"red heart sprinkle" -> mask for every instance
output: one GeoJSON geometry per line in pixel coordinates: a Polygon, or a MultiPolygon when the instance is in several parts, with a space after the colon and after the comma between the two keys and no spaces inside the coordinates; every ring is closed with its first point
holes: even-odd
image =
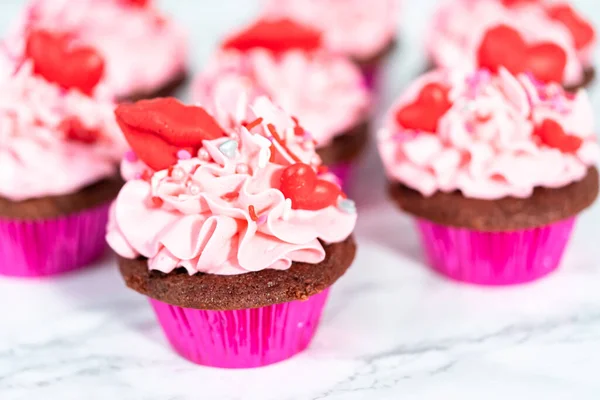
{"type": "Polygon", "coordinates": [[[104,69],[104,60],[92,47],[71,47],[69,38],[67,34],[52,33],[42,30],[37,30],[30,33],[27,39],[26,48],[26,56],[33,61],[34,72],[50,82],[54,82],[65,89],[77,89],[87,95],[91,95],[94,89],[103,77],[104,69]]]}
{"type": "Polygon", "coordinates": [[[561,125],[556,121],[549,119],[545,119],[542,124],[536,127],[534,131],[534,135],[540,138],[540,141],[547,146],[557,149],[564,153],[574,153],[581,147],[583,140],[577,136],[566,134],[561,125]]]}
{"type": "Polygon", "coordinates": [[[150,100],[143,100],[133,104],[120,104],[115,111],[116,119],[133,151],[150,167],[155,170],[166,169],[177,162],[177,152],[184,149],[194,156],[202,146],[202,141],[215,139],[225,136],[224,132],[211,115],[206,112],[203,108],[195,106],[187,106],[173,98],[159,98],[150,100]]]}
{"type": "Polygon", "coordinates": [[[67,139],[69,140],[78,141],[87,144],[92,144],[96,142],[101,135],[99,131],[86,128],[78,117],[68,117],[63,120],[59,126],[59,130],[65,133],[67,139]]]}
{"type": "Polygon", "coordinates": [[[311,166],[303,163],[297,163],[284,168],[281,178],[281,184],[280,189],[286,198],[292,199],[292,209],[300,209],[316,211],[336,204],[338,198],[341,194],[341,190],[338,186],[331,182],[319,179],[311,166]]]}
{"type": "Polygon", "coordinates": [[[548,15],[553,19],[563,24],[572,34],[575,45],[578,50],[583,48],[594,40],[595,34],[593,26],[585,20],[568,4],[557,4],[548,9],[548,15]]]}
{"type": "Polygon", "coordinates": [[[265,48],[276,54],[279,54],[293,49],[297,49],[305,51],[312,51],[318,49],[321,45],[321,33],[309,27],[300,24],[289,19],[280,19],[278,20],[260,20],[235,36],[229,39],[223,44],[223,48],[230,49],[236,49],[240,51],[248,51],[255,48],[265,48]]]}
{"type": "Polygon", "coordinates": [[[495,73],[502,66],[515,75],[526,72],[531,72],[540,82],[562,82],[563,75],[567,60],[566,54],[563,49],[552,43],[541,43],[529,46],[525,42],[519,32],[506,25],[499,25],[487,31],[477,52],[479,67],[486,68],[495,73]]]}
{"type": "Polygon", "coordinates": [[[437,83],[429,83],[423,87],[417,99],[412,103],[397,111],[396,118],[397,123],[407,129],[418,130],[432,133],[436,132],[439,119],[451,108],[452,104],[448,97],[449,88],[437,83]]]}

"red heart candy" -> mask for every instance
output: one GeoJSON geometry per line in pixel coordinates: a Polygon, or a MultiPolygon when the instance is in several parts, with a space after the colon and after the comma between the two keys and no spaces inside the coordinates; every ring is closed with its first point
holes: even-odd
{"type": "Polygon", "coordinates": [[[437,83],[430,83],[423,87],[417,99],[412,103],[397,111],[396,116],[397,123],[407,129],[423,131],[432,133],[436,132],[439,119],[451,108],[452,104],[448,97],[449,89],[437,83]]]}
{"type": "Polygon", "coordinates": [[[92,47],[83,47],[71,48],[68,35],[52,33],[40,30],[30,32],[27,39],[26,48],[26,56],[33,61],[34,72],[50,82],[54,82],[65,89],[77,89],[85,94],[90,95],[103,76],[104,70],[104,60],[92,47]]]}
{"type": "Polygon", "coordinates": [[[536,127],[533,134],[541,139],[539,140],[544,144],[550,147],[555,148],[565,153],[574,153],[581,147],[583,140],[577,136],[566,134],[561,125],[555,121],[550,119],[545,119],[542,124],[536,127]]]}
{"type": "Polygon", "coordinates": [[[336,204],[337,200],[341,193],[340,188],[332,182],[319,179],[311,166],[303,163],[296,163],[284,169],[281,178],[281,184],[280,189],[286,198],[292,199],[292,209],[319,210],[336,204]]]}
{"type": "Polygon", "coordinates": [[[548,15],[553,19],[563,24],[572,34],[575,45],[578,50],[583,48],[594,40],[595,34],[594,27],[585,20],[568,4],[557,4],[548,9],[548,15]]]}
{"type": "Polygon", "coordinates": [[[499,25],[487,31],[478,49],[477,56],[480,67],[486,68],[495,73],[503,66],[514,75],[530,71],[540,82],[561,82],[567,60],[566,54],[563,49],[553,43],[541,43],[529,46],[525,42],[519,32],[506,25],[499,25]]]}
{"type": "Polygon", "coordinates": [[[150,100],[143,100],[133,104],[120,104],[115,111],[116,119],[133,151],[150,167],[155,170],[165,169],[177,162],[177,152],[184,149],[194,156],[202,146],[202,141],[215,139],[225,136],[224,131],[217,123],[203,108],[194,106],[187,106],[173,98],[158,98],[150,100]]]}
{"type": "Polygon", "coordinates": [[[59,126],[59,130],[65,133],[66,138],[69,140],[78,141],[87,144],[92,144],[96,142],[101,135],[99,131],[95,130],[91,130],[85,127],[79,118],[75,117],[68,117],[63,120],[59,126]]]}
{"type": "Polygon", "coordinates": [[[297,49],[305,51],[310,51],[318,49],[321,45],[321,33],[311,28],[297,23],[289,19],[280,19],[278,20],[260,20],[235,36],[229,39],[223,44],[223,48],[230,49],[236,49],[242,51],[248,51],[255,48],[265,48],[276,54],[279,54],[293,49],[297,49]]]}

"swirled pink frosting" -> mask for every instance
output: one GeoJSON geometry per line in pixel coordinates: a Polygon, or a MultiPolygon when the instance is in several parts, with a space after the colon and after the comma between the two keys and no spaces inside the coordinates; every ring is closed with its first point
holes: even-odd
{"type": "Polygon", "coordinates": [[[600,159],[600,148],[595,137],[593,111],[586,92],[581,90],[575,96],[567,95],[558,84],[538,85],[524,75],[515,77],[502,68],[498,75],[492,76],[484,70],[469,75],[458,72],[437,71],[424,75],[411,86],[391,110],[385,127],[379,134],[379,149],[389,178],[416,190],[427,197],[438,191],[447,192],[460,190],[465,197],[484,199],[496,199],[508,196],[524,198],[530,196],[536,187],[558,188],[582,179],[590,167],[600,159]],[[451,108],[439,119],[436,133],[417,132],[400,126],[395,117],[396,111],[413,102],[422,88],[432,82],[440,83],[450,88],[451,108]],[[555,120],[566,133],[581,138],[581,145],[575,152],[564,152],[541,142],[534,132],[535,127],[547,119],[555,120]]]}
{"type": "MultiPolygon", "coordinates": [[[[561,47],[567,55],[567,62],[563,76],[563,83],[568,86],[577,85],[582,82],[585,69],[592,65],[592,51],[595,45],[595,41],[579,51],[576,49],[572,35],[564,25],[548,17],[543,7],[534,3],[526,3],[512,7],[505,7],[500,0],[448,0],[438,10],[433,20],[432,29],[429,34],[427,46],[430,57],[436,66],[446,68],[466,68],[477,69],[477,51],[485,34],[489,29],[498,25],[506,25],[518,31],[529,45],[547,41],[561,47]]],[[[552,0],[544,0],[539,3],[558,3],[552,0]]]]}
{"type": "Polygon", "coordinates": [[[12,46],[23,49],[25,32],[32,27],[54,31],[58,30],[71,33],[77,42],[94,47],[104,58],[107,65],[103,82],[116,97],[124,97],[136,93],[157,90],[186,69],[187,47],[187,36],[177,24],[152,6],[142,7],[129,6],[118,0],[33,0],[17,23],[9,40],[12,46]]]}
{"type": "MultiPolygon", "coordinates": [[[[277,144],[266,125],[271,123],[288,137],[294,135],[295,122],[263,97],[251,104],[249,114],[263,118],[263,123],[248,130],[240,125],[228,131],[230,136],[205,142],[197,157],[179,161],[174,168],[157,172],[148,180],[138,178],[127,181],[112,208],[107,236],[108,243],[120,255],[127,258],[147,257],[149,268],[167,273],[182,266],[191,275],[199,272],[226,275],[239,274],[266,269],[288,269],[293,262],[319,263],[325,258],[325,251],[320,241],[333,243],[345,240],[353,231],[356,221],[356,213],[341,206],[332,206],[316,211],[291,209],[291,201],[286,199],[276,184],[284,168],[292,163],[290,151],[302,160],[317,166],[320,160],[311,146],[304,148],[296,138],[288,141],[287,150],[277,144]],[[256,217],[250,211],[251,207],[255,210],[256,217]],[[231,148],[232,140],[238,144],[231,148]]],[[[143,168],[132,156],[128,161],[143,168]]]]}
{"type": "Polygon", "coordinates": [[[222,125],[235,118],[235,101],[244,91],[250,99],[266,94],[277,104],[299,119],[320,147],[328,145],[334,138],[364,121],[367,117],[370,104],[370,95],[359,69],[344,57],[321,52],[305,52],[293,49],[277,57],[265,49],[255,49],[244,53],[233,50],[221,50],[210,60],[205,70],[196,80],[193,87],[193,98],[218,117],[222,125]]]}
{"type": "Polygon", "coordinates": [[[332,51],[341,53],[360,60],[366,60],[376,55],[392,42],[395,36],[399,17],[400,0],[347,0],[343,1],[335,0],[264,0],[264,13],[268,16],[287,17],[312,26],[323,32],[325,46],[332,51]]]}
{"type": "Polygon", "coordinates": [[[98,98],[92,99],[76,91],[66,91],[32,74],[30,63],[26,63],[17,70],[6,73],[6,68],[15,69],[10,63],[0,63],[2,70],[0,79],[0,196],[16,201],[53,195],[69,194],[98,181],[114,175],[120,159],[127,147],[113,116],[114,105],[110,100],[98,98]],[[98,132],[98,137],[93,144],[67,138],[60,124],[67,118],[77,118],[86,129],[98,132]]]}

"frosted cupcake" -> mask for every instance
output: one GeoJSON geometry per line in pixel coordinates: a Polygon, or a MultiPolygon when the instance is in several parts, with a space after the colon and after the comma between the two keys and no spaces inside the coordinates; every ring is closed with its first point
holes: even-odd
{"type": "Polygon", "coordinates": [[[446,68],[488,68],[495,73],[501,64],[513,74],[528,72],[542,82],[559,82],[571,90],[588,85],[594,77],[593,56],[596,40],[594,28],[565,1],[497,0],[453,0],[445,2],[436,14],[429,37],[428,46],[429,56],[434,66],[446,68]]]}
{"type": "Polygon", "coordinates": [[[245,368],[262,366],[289,358],[307,347],[317,327],[331,285],[343,274],[353,261],[356,247],[351,235],[356,222],[355,204],[346,198],[329,174],[320,172],[320,160],[309,143],[292,133],[298,124],[264,97],[256,99],[250,108],[253,115],[246,123],[222,129],[203,108],[186,106],[173,99],[155,99],[118,107],[116,113],[118,122],[139,160],[131,158],[122,167],[129,179],[112,207],[107,240],[119,257],[120,270],[128,286],[148,297],[168,339],[178,353],[195,363],[226,368],[245,368]]]}
{"type": "Polygon", "coordinates": [[[210,60],[204,72],[199,75],[193,86],[193,99],[209,110],[223,126],[234,126],[249,120],[246,109],[237,110],[238,100],[243,93],[250,100],[266,95],[303,123],[303,129],[296,128],[296,133],[313,141],[323,161],[343,182],[347,181],[351,165],[358,157],[366,144],[368,133],[368,121],[371,97],[359,69],[344,57],[331,54],[320,47],[321,36],[318,32],[287,20],[258,22],[226,40],[221,48],[210,60]]]}
{"type": "Polygon", "coordinates": [[[390,182],[390,195],[403,210],[415,217],[430,264],[438,272],[456,280],[487,285],[502,285],[531,281],[547,274],[557,268],[577,216],[595,200],[598,192],[598,172],[594,166],[600,154],[594,131],[592,107],[584,90],[574,95],[565,93],[559,84],[541,85],[524,74],[516,77],[501,67],[497,76],[483,70],[469,75],[437,71],[427,74],[414,83],[393,107],[379,138],[379,147],[390,182]]]}
{"type": "Polygon", "coordinates": [[[67,47],[66,42],[47,33],[32,32],[29,39],[27,59],[20,65],[16,65],[2,55],[0,79],[0,199],[0,274],[27,277],[53,275],[86,265],[98,258],[105,249],[104,235],[109,203],[116,195],[122,183],[118,176],[118,164],[126,146],[120,135],[113,113],[114,107],[110,100],[92,96],[101,77],[103,68],[102,60],[91,48],[67,47]],[[62,58],[67,48],[74,54],[74,59],[62,58]]]}
{"type": "Polygon", "coordinates": [[[394,47],[400,11],[400,0],[349,0],[345,1],[333,0],[263,0],[264,14],[269,17],[282,18],[290,18],[301,23],[314,27],[323,33],[324,46],[332,52],[348,56],[361,66],[369,84],[373,84],[377,68],[394,47]]]}
{"type": "Polygon", "coordinates": [[[93,46],[105,60],[106,68],[102,83],[120,100],[130,100],[167,95],[175,91],[184,81],[186,76],[187,38],[181,27],[157,9],[152,0],[32,0],[10,36],[9,45],[15,48],[11,51],[19,53],[28,31],[34,29],[58,30],[70,36],[74,44],[93,46]]]}

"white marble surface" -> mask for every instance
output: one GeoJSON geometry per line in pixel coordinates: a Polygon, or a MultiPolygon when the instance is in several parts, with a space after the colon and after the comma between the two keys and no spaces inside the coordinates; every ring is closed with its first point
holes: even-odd
{"type": "MultiPolygon", "coordinates": [[[[600,398],[600,205],[583,216],[560,271],[536,284],[506,289],[487,289],[455,284],[430,273],[424,266],[416,237],[409,220],[397,212],[384,198],[384,180],[373,150],[360,171],[361,182],[352,191],[361,213],[357,234],[360,247],[355,266],[336,284],[321,327],[308,351],[284,363],[256,370],[234,371],[204,368],[186,362],[170,350],[144,297],[125,288],[111,257],[85,271],[50,280],[34,281],[0,279],[0,400],[58,399],[86,399],[163,400],[205,399],[284,400],[322,399],[335,400],[388,399],[423,400],[456,399],[466,400],[489,399],[595,400],[600,398]]],[[[219,34],[246,17],[252,3],[246,0],[172,0],[166,4],[193,30],[196,67],[201,64],[219,34]]],[[[393,97],[422,66],[418,41],[434,1],[422,0],[417,3],[411,0],[404,20],[412,24],[404,29],[402,44],[385,72],[385,86],[379,102],[382,108],[390,104],[393,97]]],[[[3,1],[0,7],[0,22],[4,26],[22,2],[3,1]]],[[[599,4],[594,0],[579,2],[596,20],[600,20],[599,4]]]]}

